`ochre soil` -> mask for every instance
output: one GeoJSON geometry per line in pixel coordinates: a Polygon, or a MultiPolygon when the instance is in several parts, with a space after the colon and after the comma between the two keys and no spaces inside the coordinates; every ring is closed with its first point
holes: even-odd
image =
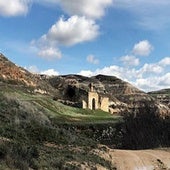
{"type": "Polygon", "coordinates": [[[101,150],[96,150],[94,151],[95,153],[100,155],[103,158],[113,163],[111,164],[114,165],[115,169],[120,170],[170,170],[170,149],[166,149],[160,150],[162,149],[150,150],[135,150],[137,151],[131,150],[127,150],[107,149],[107,152],[99,151],[101,150]]]}

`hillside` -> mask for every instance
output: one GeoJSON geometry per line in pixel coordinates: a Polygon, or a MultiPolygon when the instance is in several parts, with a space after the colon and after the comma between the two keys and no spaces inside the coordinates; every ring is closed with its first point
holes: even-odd
{"type": "Polygon", "coordinates": [[[128,114],[135,111],[138,112],[143,109],[145,110],[147,103],[150,103],[150,108],[154,110],[155,108],[156,112],[154,113],[163,116],[165,116],[170,115],[170,112],[168,106],[160,103],[153,97],[150,95],[143,92],[132,85],[124,81],[113,76],[98,75],[93,77],[85,77],[78,75],[66,75],[64,76],[60,76],[49,78],[49,81],[52,87],[59,90],[59,93],[54,96],[55,99],[65,104],[72,105],[70,106],[82,107],[82,100],[86,97],[89,90],[89,83],[93,83],[94,86],[96,91],[101,95],[109,97],[110,101],[110,109],[112,114],[117,114],[121,115],[128,114]]]}
{"type": "Polygon", "coordinates": [[[33,74],[22,68],[17,66],[6,58],[4,55],[0,54],[0,77],[1,83],[0,85],[5,83],[9,85],[15,86],[15,88],[24,89],[32,93],[37,93],[49,95],[56,100],[68,105],[77,107],[82,108],[82,100],[86,97],[89,90],[89,84],[93,82],[95,89],[100,95],[109,97],[110,103],[109,109],[112,114],[117,114],[122,115],[130,113],[135,109],[137,111],[143,108],[143,110],[148,102],[152,103],[150,107],[153,108],[157,108],[157,114],[164,116],[169,115],[170,113],[168,105],[165,102],[161,104],[160,102],[150,95],[143,92],[132,85],[124,81],[113,76],[98,75],[90,78],[77,75],[70,75],[51,77],[46,76],[42,75],[33,74]]]}
{"type": "MultiPolygon", "coordinates": [[[[23,68],[16,65],[9,60],[2,54],[0,54],[0,85],[6,83],[6,84],[16,86],[16,88],[22,88],[22,86],[24,90],[24,87],[30,91],[34,92],[38,92],[46,94],[48,93],[49,94],[54,92],[54,90],[49,84],[46,80],[47,78],[47,76],[43,75],[38,75],[30,73],[30,72],[23,68]]],[[[57,91],[56,89],[55,91],[57,91]]]]}
{"type": "Polygon", "coordinates": [[[147,94],[149,94],[154,97],[157,101],[161,103],[169,106],[170,109],[170,89],[162,89],[162,90],[150,92],[147,94]]]}
{"type": "Polygon", "coordinates": [[[148,94],[144,93],[131,85],[115,77],[99,75],[94,77],[89,78],[77,75],[69,75],[65,76],[49,77],[42,75],[35,75],[17,66],[1,55],[0,66],[0,126],[0,169],[21,169],[25,170],[34,169],[78,169],[106,169],[113,170],[119,169],[121,170],[127,167],[141,168],[152,167],[152,169],[170,168],[170,154],[169,150],[170,144],[170,121],[169,112],[166,105],[161,104],[148,94]],[[81,98],[87,94],[89,83],[93,83],[97,91],[103,95],[109,96],[112,101],[112,107],[118,111],[112,114],[98,110],[81,109],[81,98]],[[141,151],[131,151],[126,149],[140,149],[141,151]],[[166,116],[162,115],[166,110],[166,116]],[[124,158],[121,162],[120,156],[124,158]],[[124,149],[126,150],[114,150],[116,149],[124,149]],[[141,149],[150,149],[143,151],[141,149]],[[70,107],[73,105],[77,107],[70,107]]]}
{"type": "Polygon", "coordinates": [[[139,167],[168,168],[170,161],[167,157],[170,157],[170,153],[168,149],[160,150],[146,150],[144,151],[116,150],[112,148],[131,149],[156,148],[161,146],[166,147],[170,147],[169,138],[170,123],[169,119],[162,120],[154,115],[151,110],[146,110],[150,113],[144,112],[142,118],[139,114],[135,119],[132,117],[128,117],[124,119],[122,117],[99,111],[82,110],[82,109],[70,107],[53,100],[50,96],[39,94],[34,94],[13,88],[6,86],[1,86],[0,99],[0,169],[26,169],[30,168],[35,169],[85,169],[121,169],[121,167],[139,167]],[[117,158],[124,157],[124,162],[117,158]],[[136,155],[138,156],[139,163],[137,160],[136,155]]]}

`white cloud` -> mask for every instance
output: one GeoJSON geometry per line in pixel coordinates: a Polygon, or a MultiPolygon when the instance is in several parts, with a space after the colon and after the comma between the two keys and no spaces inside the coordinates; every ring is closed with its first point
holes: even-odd
{"type": "Polygon", "coordinates": [[[129,66],[138,66],[139,64],[139,59],[134,56],[131,56],[127,55],[120,58],[122,59],[120,59],[123,63],[124,65],[129,66]]]}
{"type": "Polygon", "coordinates": [[[163,76],[159,78],[158,85],[163,86],[165,86],[170,87],[170,72],[168,73],[167,73],[163,76]]]}
{"type": "Polygon", "coordinates": [[[134,82],[135,85],[140,88],[146,91],[151,91],[163,89],[168,88],[170,87],[170,73],[166,73],[165,75],[156,76],[144,78],[138,79],[134,82]]]}
{"type": "Polygon", "coordinates": [[[44,41],[48,41],[50,43],[55,43],[59,45],[75,45],[75,44],[87,41],[90,41],[94,39],[98,36],[99,32],[99,26],[92,20],[85,17],[80,17],[75,15],[75,16],[70,17],[68,20],[63,20],[65,19],[61,18],[49,29],[48,33],[42,36],[42,40],[44,41]]]}
{"type": "Polygon", "coordinates": [[[43,74],[51,76],[55,76],[59,75],[59,72],[58,72],[53,69],[47,69],[49,70],[41,71],[40,74],[43,74]]]}
{"type": "Polygon", "coordinates": [[[31,0],[7,0],[9,1],[4,0],[0,0],[0,15],[9,17],[12,16],[24,15],[27,14],[28,10],[29,10],[29,6],[31,2],[31,0]]]}
{"type": "MultiPolygon", "coordinates": [[[[51,4],[52,5],[60,5],[63,10],[70,15],[70,18],[66,19],[65,20],[62,16],[54,25],[53,24],[46,34],[42,35],[40,39],[32,41],[32,45],[34,49],[37,49],[39,57],[40,56],[48,56],[49,50],[47,52],[47,48],[52,49],[51,48],[55,49],[55,56],[59,56],[57,57],[60,58],[60,53],[61,53],[59,49],[61,46],[70,46],[85,42],[91,41],[98,37],[99,33],[99,25],[97,25],[95,20],[101,18],[105,13],[105,9],[113,4],[113,0],[92,0],[94,1],[88,0],[71,0],[73,1],[67,0],[34,0],[35,4],[36,3],[47,5],[51,4]]],[[[92,60],[88,62],[95,64],[99,63],[97,59],[92,59],[91,57],[92,60]]],[[[52,53],[51,50],[50,50],[50,54],[52,53]]]]}
{"type": "Polygon", "coordinates": [[[136,79],[136,82],[135,80],[134,85],[138,86],[137,87],[146,91],[153,91],[157,89],[159,89],[156,84],[155,76],[154,78],[148,77],[150,78],[144,78],[136,79]]]}
{"type": "Polygon", "coordinates": [[[159,63],[160,65],[165,66],[170,66],[170,57],[165,57],[167,58],[163,58],[159,63]]]}
{"type": "Polygon", "coordinates": [[[112,66],[101,68],[103,69],[98,69],[92,72],[93,71],[87,70],[83,70],[78,73],[78,74],[89,77],[90,76],[99,75],[97,74],[109,75],[116,76],[120,78],[124,78],[122,76],[123,74],[121,73],[125,70],[123,69],[125,68],[113,65],[112,66]]]}
{"type": "Polygon", "coordinates": [[[42,36],[39,40],[33,40],[31,43],[32,48],[36,49],[38,56],[51,59],[55,58],[59,58],[58,59],[62,57],[61,51],[59,49],[60,46],[71,46],[76,44],[94,40],[99,34],[99,27],[100,26],[96,25],[95,21],[94,21],[85,17],[73,16],[66,20],[62,17],[53,25],[52,26],[47,33],[42,36]]]}
{"type": "Polygon", "coordinates": [[[96,56],[92,55],[88,55],[87,57],[87,61],[92,64],[98,64],[99,62],[99,60],[94,57],[96,56]]]}
{"type": "Polygon", "coordinates": [[[44,70],[43,71],[38,69],[38,67],[34,65],[30,66],[24,68],[26,69],[30,72],[34,74],[43,74],[51,76],[54,75],[59,75],[59,72],[54,69],[50,69],[44,70]]]}
{"type": "Polygon", "coordinates": [[[94,75],[94,73],[92,71],[88,70],[81,70],[78,74],[78,75],[87,76],[85,77],[90,77],[94,75]]]}
{"type": "Polygon", "coordinates": [[[59,59],[62,57],[61,51],[60,53],[59,49],[51,47],[43,49],[38,52],[38,56],[48,59],[56,59],[54,58],[59,59]]]}
{"type": "Polygon", "coordinates": [[[134,45],[133,49],[132,53],[133,51],[133,54],[140,56],[148,56],[151,52],[153,49],[153,47],[148,40],[145,40],[141,41],[138,43],[134,45]]]}
{"type": "Polygon", "coordinates": [[[158,64],[160,63],[149,64],[145,63],[147,64],[143,64],[145,65],[138,71],[142,74],[147,73],[147,74],[151,73],[158,74],[163,72],[164,68],[163,67],[158,64]]]}
{"type": "Polygon", "coordinates": [[[60,3],[62,7],[68,14],[73,15],[85,16],[89,18],[93,18],[94,19],[102,17],[105,13],[105,8],[112,5],[113,0],[60,0],[60,3]]]}
{"type": "Polygon", "coordinates": [[[113,0],[36,0],[36,2],[42,3],[47,5],[51,4],[56,5],[60,5],[61,7],[67,14],[72,15],[85,16],[89,18],[96,19],[101,18],[105,13],[105,9],[113,4],[113,0]]]}
{"type": "Polygon", "coordinates": [[[79,75],[89,76],[93,76],[99,74],[115,76],[131,83],[140,89],[144,90],[145,91],[150,91],[157,90],[170,87],[170,70],[167,71],[166,68],[168,68],[168,65],[165,66],[165,64],[163,67],[162,63],[167,60],[169,61],[167,57],[156,63],[148,64],[144,64],[141,68],[137,69],[132,68],[128,68],[114,65],[102,68],[103,69],[98,69],[94,71],[88,70],[84,70],[80,71],[79,75]]]}
{"type": "Polygon", "coordinates": [[[56,7],[60,5],[63,10],[67,13],[72,16],[72,15],[85,16],[89,18],[95,19],[100,18],[105,14],[105,9],[113,4],[113,0],[92,0],[94,1],[88,0],[64,0],[8,0],[8,2],[5,0],[0,0],[0,15],[5,16],[13,16],[24,15],[28,12],[30,4],[34,3],[43,4],[47,6],[52,6],[56,5],[56,7]]]}

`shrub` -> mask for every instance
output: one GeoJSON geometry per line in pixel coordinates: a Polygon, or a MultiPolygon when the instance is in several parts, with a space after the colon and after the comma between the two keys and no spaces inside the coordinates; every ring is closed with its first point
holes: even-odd
{"type": "Polygon", "coordinates": [[[18,169],[25,170],[29,169],[29,167],[31,167],[35,169],[37,169],[37,164],[36,160],[37,160],[39,156],[39,152],[37,147],[34,145],[35,146],[29,145],[27,145],[23,143],[14,142],[16,143],[5,143],[1,145],[0,146],[0,159],[1,159],[5,160],[8,167],[13,168],[13,167],[18,169]]]}

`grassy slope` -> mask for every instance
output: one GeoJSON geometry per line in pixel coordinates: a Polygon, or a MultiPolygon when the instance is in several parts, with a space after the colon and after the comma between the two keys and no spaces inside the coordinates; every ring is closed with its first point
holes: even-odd
{"type": "Polygon", "coordinates": [[[52,100],[49,96],[37,95],[30,94],[19,90],[15,90],[9,87],[1,88],[0,97],[0,169],[13,169],[28,169],[28,167],[35,169],[67,169],[65,168],[74,169],[79,169],[82,165],[93,168],[98,164],[109,169],[113,169],[111,163],[98,156],[91,151],[99,146],[94,139],[90,138],[84,133],[79,132],[79,129],[75,129],[77,125],[102,124],[116,124],[120,119],[120,118],[101,111],[92,111],[69,107],[52,100]]]}

